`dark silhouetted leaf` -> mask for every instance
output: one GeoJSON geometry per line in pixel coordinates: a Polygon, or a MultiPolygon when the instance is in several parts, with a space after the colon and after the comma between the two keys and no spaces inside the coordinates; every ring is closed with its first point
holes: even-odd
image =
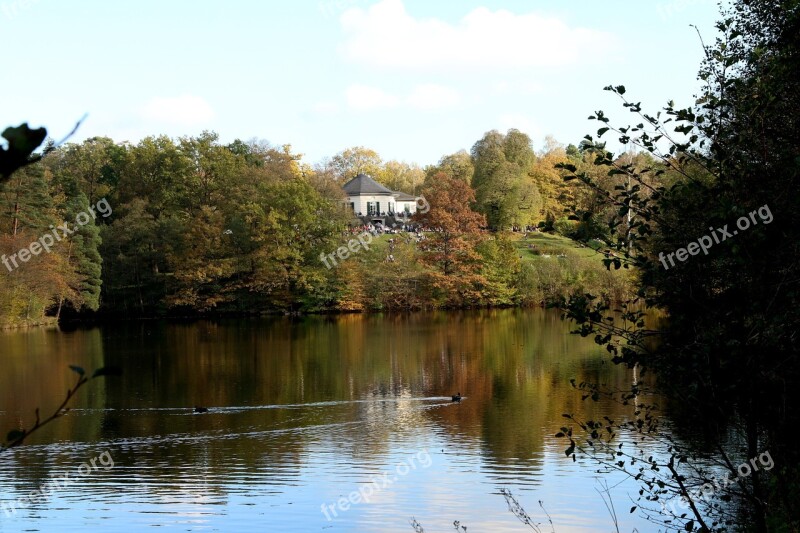
{"type": "Polygon", "coordinates": [[[38,146],[40,146],[47,136],[47,131],[43,128],[31,129],[26,122],[19,126],[6,128],[2,133],[2,137],[6,139],[9,145],[5,148],[0,146],[0,182],[4,181],[16,170],[33,162],[38,159],[31,156],[38,146]]]}
{"type": "Polygon", "coordinates": [[[22,437],[24,437],[26,433],[23,431],[17,430],[13,430],[8,433],[6,438],[8,442],[13,442],[17,440],[22,437]]]}
{"type": "Polygon", "coordinates": [[[93,378],[97,377],[106,376],[118,376],[122,375],[122,370],[118,367],[103,367],[96,370],[95,371],[92,376],[93,378]]]}
{"type": "Polygon", "coordinates": [[[575,445],[573,444],[571,444],[565,451],[565,455],[568,457],[573,454],[575,449],[575,445]]]}

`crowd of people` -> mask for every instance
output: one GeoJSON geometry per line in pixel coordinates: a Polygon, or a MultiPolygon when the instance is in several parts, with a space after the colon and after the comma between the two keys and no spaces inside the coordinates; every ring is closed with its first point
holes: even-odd
{"type": "MultiPolygon", "coordinates": [[[[352,226],[347,232],[348,235],[358,235],[367,232],[375,237],[386,234],[393,235],[401,235],[407,244],[416,243],[426,239],[425,233],[432,230],[419,224],[411,223],[395,223],[390,226],[382,224],[378,222],[368,222],[358,225],[352,226]]],[[[387,262],[394,262],[395,260],[393,253],[400,237],[394,237],[388,239],[389,250],[386,259],[387,262]]]]}

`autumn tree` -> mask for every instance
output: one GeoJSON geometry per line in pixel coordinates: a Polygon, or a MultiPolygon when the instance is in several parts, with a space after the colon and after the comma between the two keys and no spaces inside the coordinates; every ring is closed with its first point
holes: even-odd
{"type": "Polygon", "coordinates": [[[399,191],[413,195],[417,193],[424,180],[424,171],[417,165],[392,160],[383,164],[376,174],[372,176],[375,180],[394,191],[399,191]]]}
{"type": "Polygon", "coordinates": [[[429,211],[415,216],[415,220],[431,230],[419,244],[423,261],[434,269],[431,273],[432,287],[447,305],[474,304],[480,300],[480,288],[484,281],[478,272],[481,257],[474,248],[482,239],[481,229],[486,223],[485,217],[471,209],[470,205],[475,202],[475,194],[468,184],[442,173],[431,180],[432,184],[424,189],[423,194],[430,205],[429,211]]]}
{"type": "Polygon", "coordinates": [[[332,177],[337,183],[342,184],[356,176],[357,174],[362,173],[372,176],[374,178],[380,174],[382,168],[383,162],[381,158],[376,151],[360,146],[356,146],[344,150],[338,153],[321,165],[323,171],[328,171],[332,177]]]}
{"type": "Polygon", "coordinates": [[[50,187],[42,166],[38,164],[21,168],[0,186],[0,252],[5,256],[3,265],[0,270],[0,322],[8,324],[37,324],[44,320],[48,309],[64,297],[75,297],[68,287],[73,274],[64,261],[59,247],[50,252],[45,251],[38,239],[45,233],[50,233],[52,227],[60,224],[60,217],[50,193],[50,187]]]}

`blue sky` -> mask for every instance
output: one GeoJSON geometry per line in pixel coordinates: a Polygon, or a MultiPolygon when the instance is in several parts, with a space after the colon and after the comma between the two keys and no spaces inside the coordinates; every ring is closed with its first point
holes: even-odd
{"type": "Polygon", "coordinates": [[[278,145],[289,144],[311,164],[350,146],[361,145],[375,149],[385,158],[425,164],[435,163],[442,155],[470,147],[487,130],[515,127],[529,134],[538,149],[548,133],[563,143],[575,143],[598,127],[585,119],[598,108],[619,119],[627,118],[614,96],[601,90],[607,84],[625,84],[630,97],[655,111],[669,99],[688,106],[699,86],[695,77],[703,54],[692,23],[699,27],[707,43],[713,40],[718,8],[713,0],[594,1],[484,0],[121,0],[0,0],[0,37],[5,46],[0,61],[4,79],[0,87],[0,126],[25,122],[44,126],[58,139],[86,112],[90,115],[73,140],[100,135],[134,142],[151,134],[190,135],[213,129],[224,140],[260,138],[278,145]]]}

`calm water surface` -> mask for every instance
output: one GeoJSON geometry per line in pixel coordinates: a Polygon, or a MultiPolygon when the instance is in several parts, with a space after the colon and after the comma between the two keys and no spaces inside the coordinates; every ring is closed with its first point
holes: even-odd
{"type": "MultiPolygon", "coordinates": [[[[583,402],[568,382],[572,378],[625,387],[633,378],[629,370],[612,366],[592,340],[572,335],[557,313],[537,309],[500,311],[244,320],[182,323],[138,322],[71,331],[46,330],[0,333],[0,432],[33,423],[35,407],[53,410],[75,378],[66,365],[75,364],[91,369],[111,364],[123,368],[123,376],[90,382],[79,394],[70,413],[31,438],[26,445],[0,456],[0,531],[171,531],[315,531],[414,532],[408,521],[414,516],[428,532],[454,531],[453,520],[460,520],[472,532],[530,532],[510,511],[499,489],[508,487],[535,521],[547,524],[541,501],[559,533],[615,530],[598,492],[597,464],[568,461],[563,440],[553,438],[568,411],[586,417],[629,415],[623,406],[583,402]],[[8,511],[14,501],[67,474],[71,483],[52,489],[49,496],[8,511]],[[370,501],[351,504],[345,499],[360,488],[370,501]],[[210,413],[194,414],[193,405],[209,406],[210,413]],[[460,391],[465,398],[453,404],[449,396],[460,391]]],[[[622,531],[653,531],[654,527],[628,511],[638,486],[625,482],[612,489],[622,531]]]]}

